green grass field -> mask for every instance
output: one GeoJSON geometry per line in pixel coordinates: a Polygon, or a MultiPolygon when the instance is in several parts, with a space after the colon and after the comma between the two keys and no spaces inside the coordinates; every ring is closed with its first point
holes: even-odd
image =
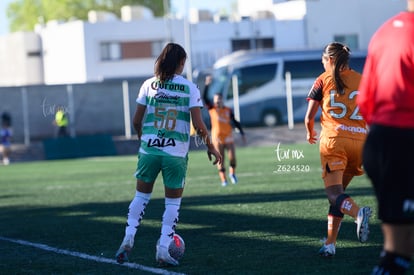
{"type": "Polygon", "coordinates": [[[164,206],[162,180],[158,180],[142,224],[135,239],[135,247],[131,256],[131,266],[114,264],[114,255],[122,239],[128,205],[134,194],[136,156],[127,156],[19,163],[0,168],[0,274],[171,274],[175,273],[194,274],[370,274],[372,267],[376,264],[382,243],[382,235],[376,215],[376,205],[371,186],[365,176],[355,178],[347,191],[358,204],[372,206],[374,213],[371,224],[371,233],[369,242],[363,245],[357,241],[354,221],[349,217],[345,217],[338,240],[336,257],[328,259],[319,257],[317,253],[326,234],[326,220],[328,205],[320,175],[318,147],[305,144],[280,144],[278,156],[276,151],[277,145],[269,147],[237,147],[239,184],[221,188],[216,168],[208,161],[205,151],[190,151],[187,181],[177,231],[186,241],[186,252],[178,267],[159,269],[155,261],[155,244],[159,236],[161,218],[164,206]]]}

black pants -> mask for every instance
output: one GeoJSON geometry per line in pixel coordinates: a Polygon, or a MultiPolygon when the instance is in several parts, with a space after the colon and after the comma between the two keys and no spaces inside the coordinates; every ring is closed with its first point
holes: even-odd
{"type": "Polygon", "coordinates": [[[365,144],[363,154],[363,164],[367,174],[371,181],[375,190],[378,203],[378,216],[383,222],[392,223],[414,223],[414,129],[395,128],[377,125],[372,125],[365,144]]]}

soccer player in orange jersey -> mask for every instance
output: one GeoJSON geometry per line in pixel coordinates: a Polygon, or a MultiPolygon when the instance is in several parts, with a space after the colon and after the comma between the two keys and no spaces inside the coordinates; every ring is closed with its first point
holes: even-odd
{"type": "MultiPolygon", "coordinates": [[[[217,164],[222,187],[227,186],[227,180],[224,160],[225,154],[225,150],[227,150],[229,159],[229,177],[232,183],[235,184],[239,181],[236,175],[236,156],[234,138],[232,133],[233,131],[233,124],[240,132],[244,145],[246,142],[244,132],[239,121],[235,119],[233,112],[230,108],[224,105],[221,94],[215,94],[213,100],[213,105],[205,97],[206,104],[209,110],[211,125],[211,133],[212,141],[217,151],[219,151],[223,159],[223,162],[217,164]]],[[[206,87],[208,90],[209,77],[206,77],[206,87]]]]}
{"type": "Polygon", "coordinates": [[[367,242],[369,231],[368,225],[371,209],[367,207],[359,207],[351,197],[344,192],[354,176],[363,175],[362,164],[362,151],[367,132],[366,123],[358,111],[356,100],[361,74],[353,70],[349,66],[350,48],[340,43],[333,42],[326,46],[322,55],[322,61],[325,71],[315,81],[308,95],[308,107],[305,119],[305,124],[307,131],[307,141],[311,144],[317,143],[317,134],[314,128],[314,120],[318,109],[322,108],[321,123],[322,130],[320,136],[320,154],[322,169],[322,176],[329,203],[327,239],[318,253],[322,256],[335,256],[337,237],[344,214],[351,216],[357,221],[357,236],[360,242],[367,242]]]}

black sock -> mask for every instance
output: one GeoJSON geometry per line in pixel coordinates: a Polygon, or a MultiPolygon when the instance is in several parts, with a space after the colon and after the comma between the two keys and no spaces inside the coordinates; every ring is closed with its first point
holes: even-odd
{"type": "Polygon", "coordinates": [[[382,251],[380,258],[380,261],[378,265],[374,267],[372,274],[373,275],[403,275],[410,267],[410,258],[393,253],[392,252],[382,251]]]}

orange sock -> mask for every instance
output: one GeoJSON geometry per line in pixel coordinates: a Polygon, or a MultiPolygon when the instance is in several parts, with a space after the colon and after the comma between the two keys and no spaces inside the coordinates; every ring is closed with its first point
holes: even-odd
{"type": "Polygon", "coordinates": [[[337,217],[332,215],[328,215],[328,224],[327,235],[327,239],[325,243],[326,244],[336,243],[337,238],[340,228],[342,219],[341,217],[337,217]]]}
{"type": "Polygon", "coordinates": [[[358,212],[360,208],[352,199],[353,198],[348,197],[343,201],[341,206],[340,208],[341,212],[347,215],[351,216],[356,219],[358,212]]]}

